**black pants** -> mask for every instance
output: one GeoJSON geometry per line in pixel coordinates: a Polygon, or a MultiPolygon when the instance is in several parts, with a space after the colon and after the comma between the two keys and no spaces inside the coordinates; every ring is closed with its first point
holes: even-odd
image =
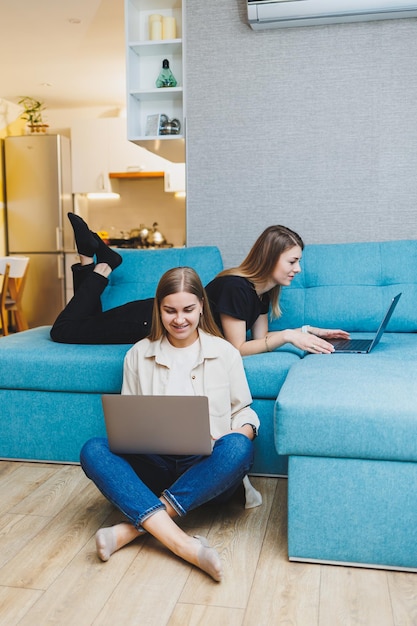
{"type": "Polygon", "coordinates": [[[108,283],[108,279],[93,271],[94,264],[83,266],[77,264],[73,266],[74,295],[60,314],[53,325],[50,334],[53,341],[62,343],[77,344],[133,344],[147,336],[150,332],[154,298],[133,301],[103,312],[100,297],[108,283]]]}

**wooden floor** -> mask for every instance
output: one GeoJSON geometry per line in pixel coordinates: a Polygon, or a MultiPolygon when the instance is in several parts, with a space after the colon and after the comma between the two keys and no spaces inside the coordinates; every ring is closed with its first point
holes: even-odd
{"type": "Polygon", "coordinates": [[[94,536],[97,528],[120,521],[119,515],[88,480],[78,466],[0,461],[0,622],[2,626],[90,626],[214,626],[336,626],[340,625],[385,626],[417,626],[417,574],[313,564],[289,563],[286,553],[286,479],[253,478],[253,482],[263,494],[264,505],[256,509],[244,510],[240,495],[223,508],[207,506],[189,515],[181,524],[188,532],[206,535],[222,556],[225,573],[223,583],[215,583],[208,576],[169,553],[151,537],[143,537],[113,555],[109,562],[103,564],[95,555],[94,536]]]}

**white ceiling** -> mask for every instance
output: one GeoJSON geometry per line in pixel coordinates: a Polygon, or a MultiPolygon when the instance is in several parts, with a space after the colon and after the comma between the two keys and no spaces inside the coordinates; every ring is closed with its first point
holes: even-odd
{"type": "Polygon", "coordinates": [[[16,103],[23,96],[31,96],[44,102],[48,108],[62,108],[96,106],[125,107],[125,99],[124,4],[123,0],[0,0],[0,98],[16,103]]]}

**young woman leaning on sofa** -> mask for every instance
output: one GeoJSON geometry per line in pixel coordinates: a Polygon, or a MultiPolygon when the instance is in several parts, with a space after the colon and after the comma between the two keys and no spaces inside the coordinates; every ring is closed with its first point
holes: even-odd
{"type": "MultiPolygon", "coordinates": [[[[205,287],[215,320],[224,337],[238,349],[243,356],[271,351],[289,342],[301,350],[313,353],[330,353],[335,349],[326,339],[348,339],[348,333],[339,329],[326,329],[309,326],[279,331],[268,331],[268,314],[270,306],[275,317],[280,316],[279,301],[281,287],[288,285],[301,270],[300,262],[304,245],[299,235],[285,226],[275,225],[267,228],[257,239],[243,262],[237,267],[223,271],[205,287]],[[250,329],[252,338],[248,340],[247,333],[250,329]]],[[[102,241],[79,216],[69,212],[69,218],[73,227],[80,263],[73,265],[74,295],[56,320],[51,330],[51,338],[56,342],[82,344],[132,344],[147,336],[152,322],[153,298],[133,301],[106,311],[102,311],[100,297],[108,283],[108,276],[122,261],[121,256],[102,241]]]]}

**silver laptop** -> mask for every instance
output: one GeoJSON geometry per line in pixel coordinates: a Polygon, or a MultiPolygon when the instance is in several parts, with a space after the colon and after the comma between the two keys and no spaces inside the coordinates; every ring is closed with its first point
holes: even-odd
{"type": "Polygon", "coordinates": [[[335,353],[369,353],[379,342],[390,320],[396,306],[401,296],[401,292],[392,299],[388,309],[373,339],[361,339],[339,340],[331,340],[330,343],[332,343],[335,348],[335,353]]]}
{"type": "Polygon", "coordinates": [[[204,396],[146,396],[111,394],[103,394],[102,403],[110,450],[115,453],[122,454],[162,454],[185,455],[210,455],[212,450],[212,443],[210,433],[208,398],[204,396]]]}

